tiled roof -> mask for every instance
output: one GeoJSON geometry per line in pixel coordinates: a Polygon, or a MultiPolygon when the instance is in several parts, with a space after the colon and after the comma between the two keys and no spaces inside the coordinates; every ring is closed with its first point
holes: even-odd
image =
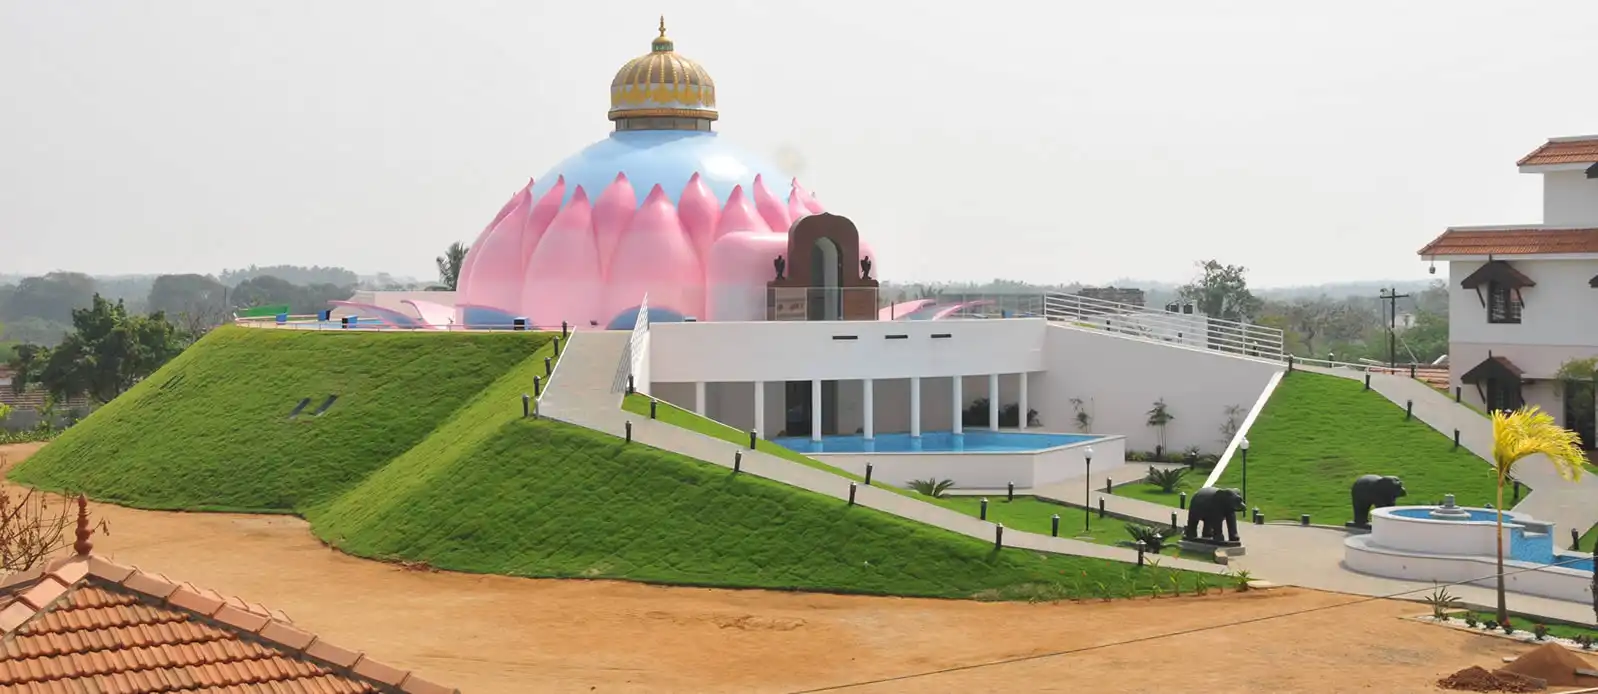
{"type": "Polygon", "coordinates": [[[1419,251],[1420,256],[1510,256],[1514,255],[1598,253],[1598,228],[1506,228],[1491,228],[1449,229],[1419,251]]]}
{"type": "Polygon", "coordinates": [[[0,692],[139,694],[158,692],[224,694],[285,693],[310,694],[458,694],[458,690],[435,684],[356,652],[330,644],[293,625],[283,613],[87,554],[86,515],[80,513],[79,554],[33,571],[14,574],[0,582],[0,692]]]}
{"type": "MultiPolygon", "coordinates": [[[[0,365],[0,385],[0,404],[5,404],[18,409],[27,409],[36,410],[44,408],[48,393],[42,388],[37,386],[30,387],[20,394],[13,392],[9,380],[15,377],[14,373],[8,366],[0,365]]],[[[63,403],[59,404],[58,408],[78,408],[90,406],[90,402],[86,396],[76,396],[63,403]]]]}
{"type": "Polygon", "coordinates": [[[1577,138],[1562,138],[1552,139],[1517,162],[1517,166],[1530,166],[1568,164],[1588,164],[1598,162],[1598,136],[1588,136],[1577,138]]]}

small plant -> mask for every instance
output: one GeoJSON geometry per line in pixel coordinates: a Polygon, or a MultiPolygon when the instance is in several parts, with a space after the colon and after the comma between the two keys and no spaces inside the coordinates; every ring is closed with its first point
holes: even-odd
{"type": "Polygon", "coordinates": [[[1238,570],[1229,574],[1235,588],[1238,592],[1242,592],[1250,590],[1250,583],[1253,579],[1251,573],[1246,570],[1238,570]]]}
{"type": "Polygon", "coordinates": [[[1128,451],[1125,455],[1125,460],[1128,462],[1145,462],[1149,460],[1149,455],[1141,451],[1128,451]]]}
{"type": "Polygon", "coordinates": [[[1182,594],[1179,574],[1173,572],[1167,577],[1170,585],[1173,596],[1177,597],[1181,597],[1182,594]]]}
{"type": "Polygon", "coordinates": [[[933,498],[944,498],[950,488],[956,483],[950,479],[937,480],[930,478],[923,480],[913,480],[908,484],[912,490],[920,494],[933,498]]]}
{"type": "Polygon", "coordinates": [[[1584,633],[1573,638],[1574,642],[1584,650],[1592,650],[1595,644],[1593,637],[1584,633]]]}
{"type": "Polygon", "coordinates": [[[1210,586],[1207,576],[1203,574],[1196,574],[1193,589],[1194,596],[1205,596],[1209,592],[1210,586]]]}
{"type": "Polygon", "coordinates": [[[1135,547],[1137,542],[1142,541],[1145,552],[1158,553],[1169,547],[1167,543],[1174,539],[1175,533],[1170,537],[1163,536],[1160,529],[1138,523],[1125,523],[1125,529],[1132,539],[1124,544],[1135,547]]]}
{"type": "Polygon", "coordinates": [[[1444,586],[1438,586],[1424,598],[1424,602],[1431,608],[1433,618],[1438,621],[1445,621],[1449,610],[1458,608],[1461,602],[1459,598],[1453,595],[1444,586]]]}
{"type": "Polygon", "coordinates": [[[1086,433],[1090,431],[1092,420],[1092,416],[1085,403],[1081,398],[1073,398],[1068,401],[1073,409],[1073,418],[1077,427],[1081,432],[1086,433]]]}
{"type": "Polygon", "coordinates": [[[1494,631],[1498,629],[1500,624],[1495,620],[1488,620],[1482,625],[1484,630],[1489,631],[1494,631]]]}
{"type": "Polygon", "coordinates": [[[1497,626],[1507,635],[1512,635],[1516,633],[1517,629],[1510,620],[1507,619],[1497,626]]]}
{"type": "Polygon", "coordinates": [[[1229,444],[1236,436],[1241,426],[1242,420],[1246,417],[1247,411],[1241,404],[1228,405],[1224,410],[1225,419],[1219,430],[1222,435],[1221,440],[1223,446],[1229,444]]]}
{"type": "Polygon", "coordinates": [[[1464,616],[1464,621],[1467,627],[1473,629],[1477,628],[1479,624],[1479,621],[1473,613],[1467,612],[1464,616]]]}
{"type": "Polygon", "coordinates": [[[1534,639],[1538,641],[1545,641],[1549,633],[1549,627],[1543,624],[1535,624],[1533,627],[1533,631],[1534,639]]]}
{"type": "Polygon", "coordinates": [[[1188,468],[1156,468],[1150,467],[1146,477],[1148,483],[1158,487],[1163,494],[1174,494],[1189,472],[1188,468]]]}
{"type": "Polygon", "coordinates": [[[1174,418],[1163,398],[1155,401],[1147,414],[1147,425],[1156,429],[1159,450],[1166,450],[1165,428],[1174,418]]]}
{"type": "Polygon", "coordinates": [[[1096,581],[1095,583],[1097,591],[1097,595],[1105,602],[1109,602],[1114,598],[1111,591],[1104,581],[1096,581]]]}

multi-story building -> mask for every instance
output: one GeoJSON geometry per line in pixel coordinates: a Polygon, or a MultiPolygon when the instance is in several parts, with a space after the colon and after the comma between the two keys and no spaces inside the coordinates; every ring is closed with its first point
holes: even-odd
{"type": "Polygon", "coordinates": [[[1568,382],[1555,379],[1565,364],[1598,356],[1598,135],[1553,138],[1518,161],[1519,171],[1543,176],[1543,224],[1450,228],[1418,252],[1425,261],[1447,263],[1450,299],[1450,382],[1465,400],[1491,410],[1534,403],[1553,414],[1563,426],[1580,432],[1589,449],[1594,447],[1594,394],[1592,381],[1568,382]]]}

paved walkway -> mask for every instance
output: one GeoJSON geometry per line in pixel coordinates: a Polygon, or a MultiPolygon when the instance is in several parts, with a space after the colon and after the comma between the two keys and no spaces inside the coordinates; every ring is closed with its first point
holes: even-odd
{"type": "MultiPolygon", "coordinates": [[[[621,395],[610,391],[616,368],[626,348],[628,333],[587,331],[574,333],[540,404],[541,415],[618,436],[624,435],[626,423],[631,421],[633,437],[637,442],[731,468],[736,453],[742,452],[742,471],[841,500],[848,499],[850,481],[838,475],[677,427],[627,413],[620,408],[621,395]]],[[[856,489],[856,504],[986,541],[995,539],[996,524],[880,488],[863,486],[856,489]]],[[[1084,556],[1135,564],[1138,553],[1130,549],[1007,529],[1002,537],[1004,546],[1068,555],[1084,556]]],[[[1210,563],[1181,559],[1165,560],[1164,566],[1216,574],[1226,569],[1210,563]]]]}
{"type": "MultiPolygon", "coordinates": [[[[1572,529],[1584,532],[1598,522],[1598,475],[1589,474],[1574,482],[1562,479],[1544,456],[1537,455],[1516,464],[1517,477],[1533,490],[1512,508],[1543,521],[1556,524],[1562,537],[1572,529]]],[[[1460,445],[1481,457],[1484,463],[1492,459],[1492,425],[1488,418],[1464,405],[1455,403],[1452,397],[1406,375],[1392,374],[1371,374],[1371,388],[1400,407],[1413,400],[1415,417],[1451,439],[1455,430],[1460,430],[1460,445]]],[[[1296,367],[1309,371],[1363,381],[1365,373],[1345,368],[1296,367]]],[[[1487,469],[1480,474],[1491,474],[1487,469]]]]}

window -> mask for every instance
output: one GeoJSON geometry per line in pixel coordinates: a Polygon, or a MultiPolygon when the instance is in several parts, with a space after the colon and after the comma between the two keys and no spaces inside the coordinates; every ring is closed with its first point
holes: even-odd
{"type": "Polygon", "coordinates": [[[1493,281],[1488,284],[1487,300],[1488,316],[1488,323],[1507,324],[1517,324],[1521,322],[1521,303],[1518,296],[1509,286],[1493,281]]]}
{"type": "Polygon", "coordinates": [[[1506,382],[1496,378],[1488,378],[1486,385],[1486,405],[1489,412],[1514,410],[1522,405],[1520,387],[1518,382],[1506,382]]]}

